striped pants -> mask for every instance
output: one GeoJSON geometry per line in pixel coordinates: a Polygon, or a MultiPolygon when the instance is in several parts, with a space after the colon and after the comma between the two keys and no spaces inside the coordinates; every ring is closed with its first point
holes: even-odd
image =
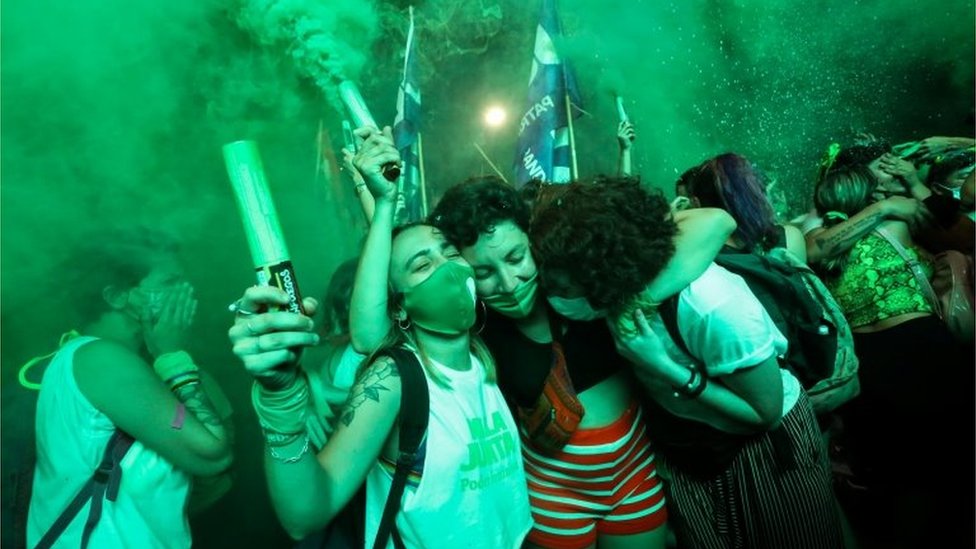
{"type": "Polygon", "coordinates": [[[666,483],[671,526],[681,548],[708,549],[746,548],[751,549],[843,549],[840,517],[832,489],[829,461],[816,419],[806,394],[802,393],[796,405],[783,419],[777,433],[769,433],[744,447],[727,470],[709,479],[682,473],[680,464],[661,458],[662,466],[670,477],[666,483]]]}
{"type": "Polygon", "coordinates": [[[651,531],[665,524],[667,517],[663,488],[656,474],[654,456],[645,432],[640,406],[635,403],[618,419],[606,427],[578,430],[559,454],[547,456],[535,452],[523,431],[522,446],[531,507],[535,524],[527,539],[531,543],[547,548],[578,549],[587,547],[595,543],[599,534],[616,535],[631,535],[651,531]]]}

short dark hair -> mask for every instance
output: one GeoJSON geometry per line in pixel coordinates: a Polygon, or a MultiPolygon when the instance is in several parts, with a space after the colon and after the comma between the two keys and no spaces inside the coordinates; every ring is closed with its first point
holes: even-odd
{"type": "Polygon", "coordinates": [[[565,189],[551,200],[540,203],[533,220],[530,232],[534,256],[544,278],[546,269],[554,269],[566,273],[574,284],[578,284],[593,306],[611,309],[622,306],[656,277],[675,252],[673,238],[677,231],[668,203],[659,191],[649,191],[641,187],[639,178],[599,176],[588,182],[576,182],[561,187],[565,189]]]}
{"type": "Polygon", "coordinates": [[[351,298],[359,257],[354,257],[343,262],[336,268],[331,277],[323,300],[324,310],[324,319],[322,323],[322,335],[327,337],[335,335],[344,335],[349,333],[349,319],[351,298]]]}
{"type": "Polygon", "coordinates": [[[85,236],[85,241],[65,262],[61,267],[64,276],[71,281],[67,286],[71,288],[72,298],[68,300],[73,309],[72,313],[75,317],[71,322],[82,323],[90,321],[107,309],[103,296],[105,288],[131,289],[139,285],[142,280],[151,273],[161,256],[178,253],[179,247],[178,242],[173,236],[155,229],[140,226],[108,230],[85,236]]]}
{"type": "Polygon", "coordinates": [[[520,192],[497,177],[488,176],[469,179],[448,189],[439,202],[430,217],[430,222],[442,231],[447,239],[460,248],[468,247],[474,245],[482,234],[490,233],[500,222],[511,221],[523,231],[528,233],[530,213],[529,208],[520,192]]]}
{"type": "Polygon", "coordinates": [[[963,170],[976,164],[976,152],[972,149],[964,149],[951,152],[941,157],[934,162],[930,168],[926,178],[926,183],[929,187],[939,184],[944,184],[950,175],[960,170],[963,170]]]}
{"type": "Polygon", "coordinates": [[[836,169],[854,166],[866,166],[876,159],[887,153],[892,153],[892,146],[887,141],[874,141],[866,144],[852,145],[841,150],[838,154],[831,167],[836,169]]]}

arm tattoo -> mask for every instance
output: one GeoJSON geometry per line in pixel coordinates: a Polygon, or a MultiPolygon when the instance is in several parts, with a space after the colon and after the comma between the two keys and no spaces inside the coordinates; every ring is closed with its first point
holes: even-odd
{"type": "Polygon", "coordinates": [[[364,371],[362,377],[354,387],[344,407],[340,420],[348,427],[353,420],[357,408],[369,400],[379,402],[380,394],[391,390],[384,383],[387,379],[399,377],[399,373],[394,363],[390,359],[375,363],[364,371]]]}
{"type": "Polygon", "coordinates": [[[883,221],[884,217],[881,213],[873,213],[859,220],[846,222],[838,225],[836,231],[831,236],[819,236],[815,238],[815,242],[826,258],[846,251],[883,221]]]}
{"type": "Polygon", "coordinates": [[[223,423],[217,415],[209,398],[204,391],[201,383],[190,383],[178,388],[175,392],[176,397],[185,405],[187,409],[193,413],[208,429],[213,430],[212,428],[223,429],[223,423]]]}

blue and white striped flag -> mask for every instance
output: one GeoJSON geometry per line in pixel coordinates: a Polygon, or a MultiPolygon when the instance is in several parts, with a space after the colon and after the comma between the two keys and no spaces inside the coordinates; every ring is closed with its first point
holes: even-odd
{"type": "MultiPolygon", "coordinates": [[[[566,183],[573,177],[572,169],[571,142],[566,100],[567,94],[573,106],[578,107],[581,102],[570,68],[560,60],[553,41],[561,32],[555,8],[555,0],[543,0],[542,12],[536,34],[533,63],[529,83],[528,106],[520,122],[515,161],[517,186],[521,186],[534,179],[555,183],[566,183]]],[[[575,108],[574,118],[580,114],[575,108]]]]}
{"type": "Polygon", "coordinates": [[[395,143],[400,152],[403,163],[402,173],[399,183],[401,199],[397,207],[396,219],[398,223],[420,221],[426,214],[424,192],[421,171],[419,150],[420,146],[420,117],[421,97],[419,85],[415,45],[413,10],[411,5],[410,10],[410,23],[405,51],[404,69],[403,78],[398,89],[397,104],[397,112],[393,129],[395,143]]]}

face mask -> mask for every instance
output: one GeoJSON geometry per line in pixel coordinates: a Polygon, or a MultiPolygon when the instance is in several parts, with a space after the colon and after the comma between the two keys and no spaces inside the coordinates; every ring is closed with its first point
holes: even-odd
{"type": "Polygon", "coordinates": [[[404,291],[403,307],[413,323],[428,331],[448,335],[459,335],[468,331],[475,322],[475,306],[473,271],[470,267],[453,262],[446,262],[435,270],[428,278],[416,286],[404,291]]]}
{"type": "Polygon", "coordinates": [[[133,291],[137,297],[136,300],[131,301],[132,312],[130,314],[138,320],[142,319],[142,311],[145,310],[151,322],[155,323],[160,318],[165,298],[169,290],[159,288],[151,289],[147,289],[140,287],[136,287],[133,291]]]}
{"type": "Polygon", "coordinates": [[[528,280],[517,286],[512,293],[497,294],[483,298],[484,303],[493,309],[506,316],[517,319],[523,318],[527,317],[534,307],[536,300],[538,285],[538,272],[528,280]]]}
{"type": "Polygon", "coordinates": [[[552,308],[559,314],[571,320],[584,321],[589,321],[606,317],[606,310],[595,310],[585,297],[571,298],[564,298],[556,296],[548,296],[547,299],[552,308]]]}
{"type": "Polygon", "coordinates": [[[146,306],[149,310],[152,319],[157,321],[161,314],[165,297],[167,293],[165,290],[154,289],[156,290],[147,290],[142,292],[146,298],[146,306]]]}

